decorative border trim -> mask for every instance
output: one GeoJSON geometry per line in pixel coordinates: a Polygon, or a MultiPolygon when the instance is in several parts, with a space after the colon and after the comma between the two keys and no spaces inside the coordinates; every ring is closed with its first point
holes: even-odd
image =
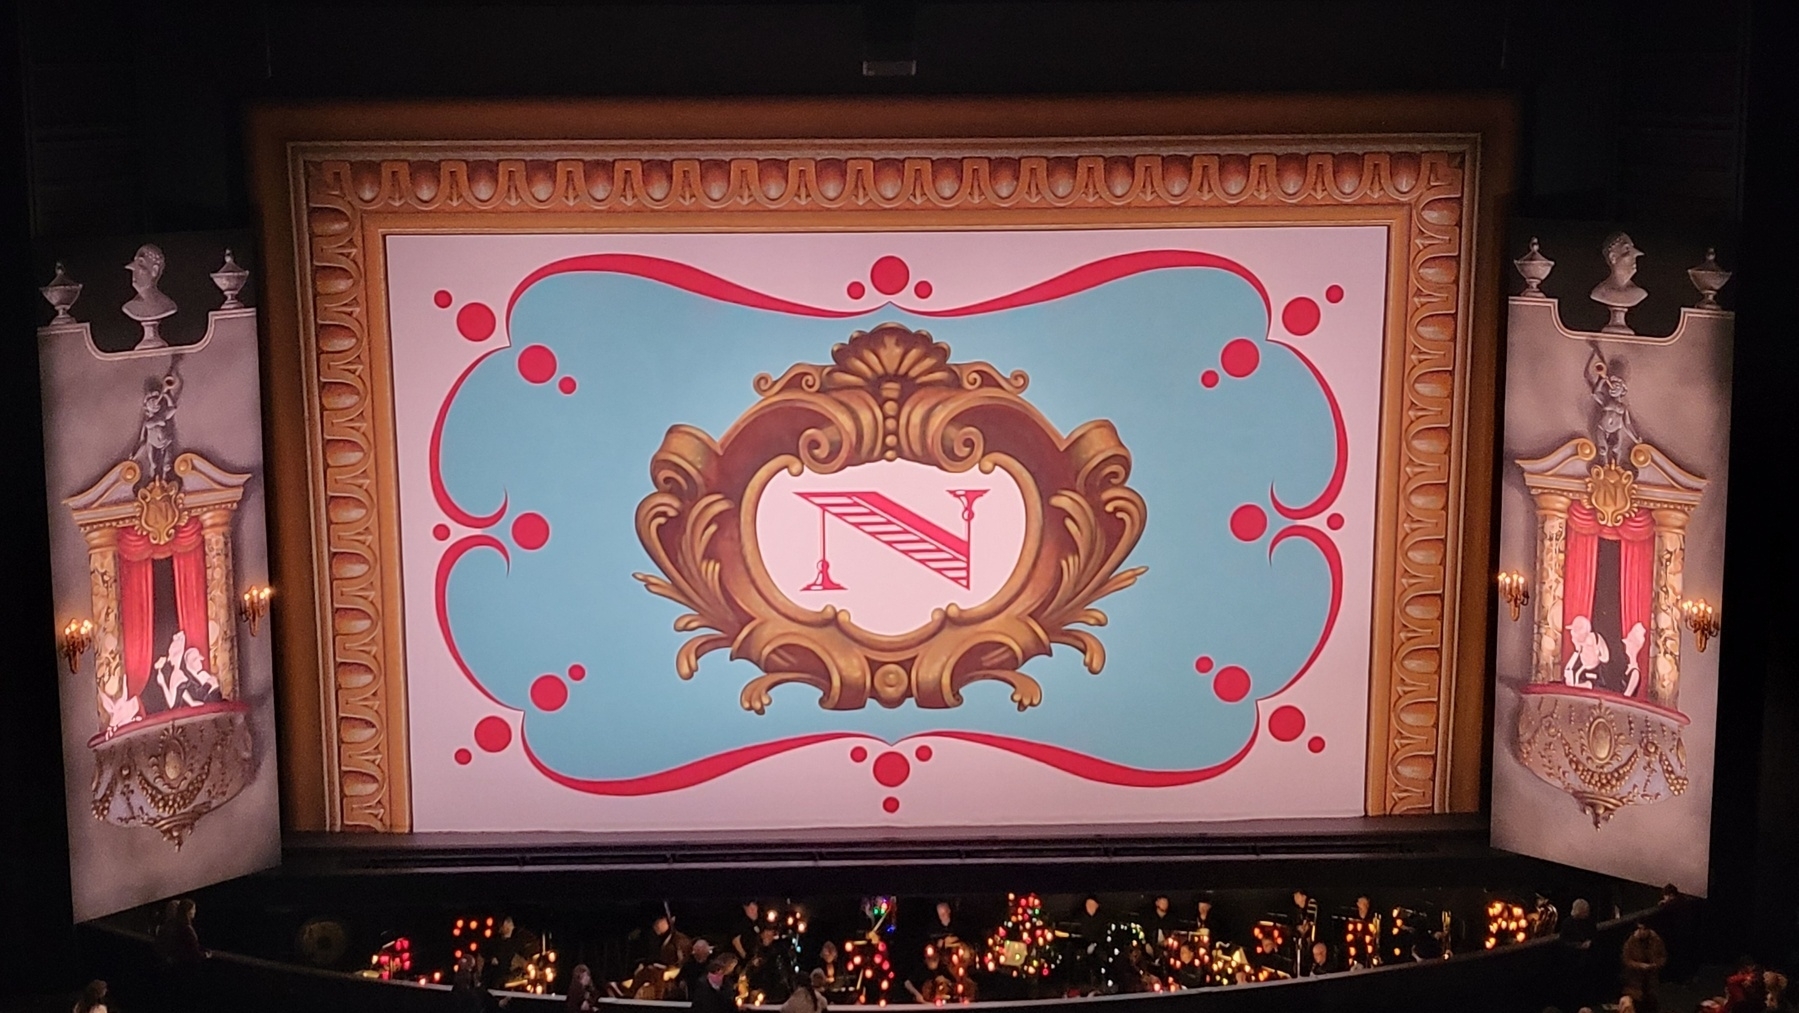
{"type": "MultiPolygon", "coordinates": [[[[1451,809],[1451,734],[1459,756],[1479,749],[1459,741],[1482,727],[1481,703],[1455,699],[1458,635],[1482,630],[1464,612],[1490,604],[1463,570],[1464,532],[1484,533],[1486,504],[1489,476],[1478,470],[1468,497],[1468,433],[1492,434],[1494,407],[1468,398],[1479,134],[1397,136],[1169,139],[1165,140],[692,142],[670,157],[633,157],[671,146],[652,142],[304,142],[282,138],[296,260],[318,624],[325,784],[325,825],[331,829],[410,830],[403,654],[381,242],[385,232],[679,228],[817,228],[817,213],[877,212],[855,217],[858,227],[1033,224],[1056,223],[1101,226],[1280,220],[1381,221],[1393,226],[1389,330],[1388,374],[1383,399],[1369,742],[1368,811],[1377,815],[1451,809]]],[[[1469,808],[1466,771],[1454,786],[1455,808],[1469,808]]],[[[265,193],[280,192],[264,157],[265,193]]],[[[287,253],[272,236],[270,264],[287,253]]],[[[264,122],[263,141],[284,124],[264,122]]]]}

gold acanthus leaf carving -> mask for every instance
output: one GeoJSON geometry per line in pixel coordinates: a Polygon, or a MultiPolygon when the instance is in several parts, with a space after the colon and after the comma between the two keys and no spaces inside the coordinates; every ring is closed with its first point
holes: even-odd
{"type": "Polygon", "coordinates": [[[1142,498],[1128,486],[1131,458],[1109,421],[1090,421],[1064,437],[1022,396],[1029,380],[1022,372],[1004,373],[986,363],[949,362],[950,348],[925,333],[886,323],[833,348],[831,365],[800,364],[754,381],[759,400],[718,440],[691,426],[673,426],[650,462],[654,491],[639,504],[638,535],[662,575],[636,574],[650,592],[689,608],[673,625],[680,632],[703,631],[678,648],[675,671],[691,679],[705,654],[725,649],[763,670],[741,693],[744,708],[763,714],[777,685],[800,682],[818,689],[825,709],[856,710],[873,701],[884,706],[956,707],[970,683],[992,680],[1007,684],[1020,711],[1041,702],[1043,688],[1019,667],[1058,644],[1079,649],[1088,670],[1097,674],[1105,664],[1104,645],[1090,629],[1108,621],[1093,603],[1134,583],[1147,568],[1120,569],[1144,531],[1147,512],[1142,498]],[[776,474],[832,474],[857,465],[898,460],[922,463],[949,473],[1005,471],[1024,495],[1026,521],[1022,549],[1010,575],[995,596],[970,608],[946,603],[921,626],[901,634],[872,634],[834,606],[813,609],[794,603],[774,585],[759,557],[755,519],[758,500],[776,474]]]}

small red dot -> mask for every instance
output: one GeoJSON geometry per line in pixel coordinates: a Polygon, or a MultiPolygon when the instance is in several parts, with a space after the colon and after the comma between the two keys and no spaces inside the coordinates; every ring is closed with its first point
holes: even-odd
{"type": "Polygon", "coordinates": [[[886,255],[875,261],[870,270],[870,280],[876,290],[885,295],[895,295],[903,290],[910,279],[909,269],[905,261],[896,256],[886,255]]]}
{"type": "Polygon", "coordinates": [[[1201,674],[1206,674],[1212,671],[1214,664],[1214,660],[1209,656],[1201,655],[1196,660],[1194,664],[1195,670],[1201,674]]]}
{"type": "Polygon", "coordinates": [[[1233,511],[1229,523],[1232,534],[1241,541],[1249,542],[1257,540],[1266,532],[1268,523],[1265,511],[1255,504],[1244,504],[1233,511]]]}
{"type": "Polygon", "coordinates": [[[439,541],[446,541],[450,536],[451,532],[449,528],[446,524],[439,523],[434,526],[432,530],[432,534],[435,539],[439,541]]]}
{"type": "Polygon", "coordinates": [[[455,762],[460,765],[467,765],[472,762],[472,754],[470,750],[466,748],[459,748],[454,751],[453,757],[455,762]]]}
{"type": "Polygon", "coordinates": [[[536,550],[542,548],[550,538],[550,528],[546,519],[536,512],[527,512],[519,515],[513,522],[511,531],[514,542],[525,550],[536,550]]]}
{"type": "Polygon", "coordinates": [[[876,758],[873,767],[873,776],[882,786],[892,788],[901,785],[908,779],[910,772],[910,764],[902,753],[888,751],[876,758]]]}
{"type": "Polygon", "coordinates": [[[1213,679],[1214,692],[1222,700],[1229,703],[1239,702],[1247,696],[1251,688],[1251,679],[1246,670],[1239,666],[1224,666],[1213,679]]]}
{"type": "Polygon", "coordinates": [[[921,300],[930,298],[933,292],[933,287],[929,281],[920,280],[914,287],[914,295],[921,300]]]}
{"type": "Polygon", "coordinates": [[[862,299],[866,294],[866,286],[860,281],[851,281],[847,286],[846,291],[849,298],[855,300],[862,299]]]}
{"type": "Polygon", "coordinates": [[[1290,300],[1282,310],[1282,323],[1287,331],[1296,336],[1304,336],[1315,330],[1321,321],[1321,311],[1316,302],[1310,298],[1302,296],[1290,300]]]}
{"type": "Polygon", "coordinates": [[[1342,286],[1334,284],[1327,287],[1325,294],[1326,301],[1333,304],[1341,302],[1344,297],[1344,290],[1342,286]]]}
{"type": "Polygon", "coordinates": [[[552,674],[546,674],[538,677],[533,683],[530,689],[530,696],[533,703],[538,709],[548,712],[558,710],[567,703],[569,694],[567,685],[563,680],[552,674]]]}
{"type": "Polygon", "coordinates": [[[1326,522],[1328,527],[1333,530],[1339,530],[1344,526],[1345,520],[1342,514],[1338,513],[1332,513],[1327,517],[1326,522]]]}
{"type": "Polygon", "coordinates": [[[1273,737],[1282,742],[1291,742],[1303,734],[1305,726],[1305,716],[1297,707],[1286,705],[1278,708],[1270,715],[1268,726],[1273,737]]]}
{"type": "Polygon", "coordinates": [[[1237,338],[1227,343],[1221,351],[1221,365],[1225,373],[1235,378],[1241,379],[1253,373],[1259,364],[1260,354],[1254,342],[1243,338],[1237,338]]]}
{"type": "Polygon", "coordinates": [[[577,381],[571,376],[564,376],[559,379],[557,386],[560,392],[565,395],[572,395],[577,390],[577,381]]]}
{"type": "Polygon", "coordinates": [[[1324,739],[1318,736],[1314,736],[1307,741],[1307,747],[1310,752],[1316,754],[1321,753],[1325,748],[1326,744],[1324,739]]]}
{"type": "Polygon", "coordinates": [[[441,309],[446,309],[453,303],[453,297],[449,291],[440,289],[435,292],[433,296],[433,301],[436,306],[441,309]]]}
{"type": "Polygon", "coordinates": [[[928,745],[919,745],[915,751],[915,755],[918,760],[922,762],[927,762],[931,760],[934,754],[932,748],[928,745]]]}
{"type": "Polygon", "coordinates": [[[868,750],[864,747],[859,745],[852,748],[850,752],[850,757],[853,762],[858,763],[865,762],[868,756],[868,750]]]}
{"type": "Polygon", "coordinates": [[[895,797],[890,796],[883,799],[882,806],[885,812],[891,814],[897,812],[900,807],[900,801],[895,797]]]}
{"type": "Polygon", "coordinates": [[[1219,373],[1215,370],[1209,369],[1203,372],[1200,377],[1200,382],[1202,386],[1208,389],[1216,387],[1220,381],[1219,373]]]}
{"type": "Polygon", "coordinates": [[[570,666],[567,671],[569,679],[578,682],[585,679],[587,672],[585,666],[577,663],[570,666]]]}
{"type": "Polygon", "coordinates": [[[457,313],[457,326],[462,336],[471,341],[482,341],[492,336],[497,326],[497,320],[492,309],[483,303],[473,302],[464,305],[457,313]]]}
{"type": "Polygon", "coordinates": [[[496,716],[489,716],[481,719],[475,727],[474,734],[476,745],[487,752],[496,753],[508,747],[512,737],[512,730],[505,720],[496,716]]]}
{"type": "Polygon", "coordinates": [[[530,383],[541,384],[548,382],[556,373],[557,361],[553,351],[542,345],[534,344],[522,349],[518,357],[516,365],[521,376],[530,383]]]}

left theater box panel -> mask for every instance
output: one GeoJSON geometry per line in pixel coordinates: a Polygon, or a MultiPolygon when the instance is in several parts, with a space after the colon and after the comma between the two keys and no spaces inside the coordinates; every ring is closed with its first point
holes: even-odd
{"type": "Polygon", "coordinates": [[[39,250],[44,315],[39,334],[53,580],[74,914],[83,921],[274,865],[280,857],[272,670],[267,629],[268,581],[257,320],[247,234],[197,233],[61,242],[39,250]]]}

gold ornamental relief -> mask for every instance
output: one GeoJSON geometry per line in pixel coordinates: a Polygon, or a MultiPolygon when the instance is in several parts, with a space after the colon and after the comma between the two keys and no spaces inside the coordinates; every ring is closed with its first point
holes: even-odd
{"type": "Polygon", "coordinates": [[[1590,504],[1597,515],[1600,524],[1609,527],[1616,527],[1634,508],[1634,492],[1635,476],[1630,472],[1616,465],[1609,464],[1591,467],[1587,481],[1590,504]]]}
{"type": "Polygon", "coordinates": [[[153,545],[165,545],[173,538],[175,530],[187,519],[182,488],[177,482],[154,478],[137,492],[138,506],[137,524],[153,545]]]}
{"type": "Polygon", "coordinates": [[[1134,583],[1146,568],[1120,569],[1145,529],[1146,505],[1127,484],[1132,460],[1109,421],[1092,421],[1063,436],[1022,396],[1029,379],[980,362],[952,363],[948,346],[898,324],[883,324],[834,347],[830,365],[801,364],[754,382],[760,398],[718,440],[691,426],[672,427],[651,462],[652,492],[637,507],[636,531],[662,575],[636,574],[649,591],[692,610],[675,621],[676,630],[697,633],[676,652],[677,675],[692,678],[704,654],[722,649],[762,670],[740,693],[743,708],[763,714],[777,685],[800,682],[819,690],[821,708],[853,711],[869,704],[947,708],[961,705],[963,688],[978,681],[1003,682],[1021,711],[1042,701],[1043,687],[1019,668],[1058,645],[1079,649],[1090,672],[1104,668],[1105,648],[1088,627],[1104,626],[1107,617],[1093,603],[1134,583]],[[832,574],[823,543],[830,524],[926,569],[952,594],[893,629],[856,619],[860,612],[814,600],[809,593],[847,590],[832,574]],[[935,475],[960,504],[962,533],[913,513],[901,497],[853,485],[776,495],[775,488],[799,480],[881,473],[882,466],[935,475]],[[816,573],[802,589],[775,576],[764,513],[797,502],[817,508],[820,549],[816,573]],[[997,486],[1016,499],[1016,554],[1001,568],[983,564],[986,586],[974,579],[977,502],[997,486]]]}

